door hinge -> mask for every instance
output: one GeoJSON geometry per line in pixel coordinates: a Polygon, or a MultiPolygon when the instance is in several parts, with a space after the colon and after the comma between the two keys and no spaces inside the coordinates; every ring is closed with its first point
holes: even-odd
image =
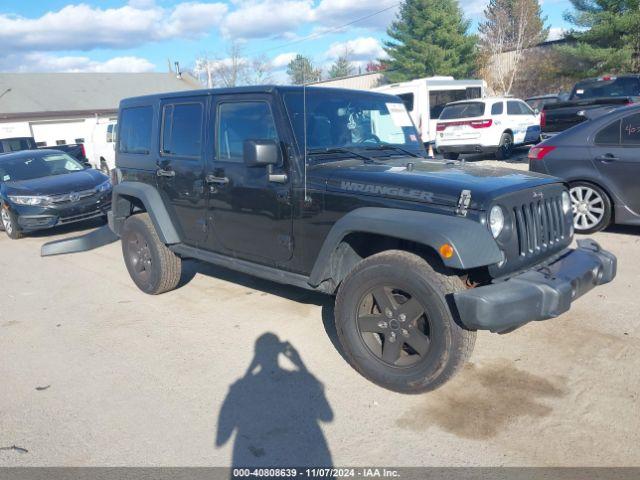
{"type": "Polygon", "coordinates": [[[462,190],[459,198],[457,207],[456,214],[462,216],[467,216],[468,208],[471,202],[471,190],[462,190]]]}

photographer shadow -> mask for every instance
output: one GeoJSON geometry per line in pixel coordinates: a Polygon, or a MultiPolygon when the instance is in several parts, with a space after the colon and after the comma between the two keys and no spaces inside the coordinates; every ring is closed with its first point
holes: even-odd
{"type": "Polygon", "coordinates": [[[231,386],[219,413],[216,443],[217,447],[225,445],[235,431],[233,450],[232,467],[332,467],[332,460],[330,450],[320,426],[321,422],[332,422],[333,412],[325,396],[323,385],[308,371],[296,349],[287,342],[281,342],[274,333],[265,333],[256,340],[254,357],[245,375],[231,386]],[[286,359],[295,369],[283,369],[279,364],[279,358],[286,359]]]}

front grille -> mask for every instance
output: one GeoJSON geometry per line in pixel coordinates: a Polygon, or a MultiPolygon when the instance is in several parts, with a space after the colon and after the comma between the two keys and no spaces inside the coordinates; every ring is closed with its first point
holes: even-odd
{"type": "Polygon", "coordinates": [[[74,192],[74,198],[72,201],[72,193],[63,194],[59,195],[51,196],[51,203],[55,204],[64,203],[69,203],[81,200],[92,196],[98,192],[97,188],[76,192],[74,192]]]}
{"type": "Polygon", "coordinates": [[[538,200],[513,207],[520,255],[522,257],[536,256],[540,253],[552,248],[557,244],[565,239],[567,234],[566,225],[562,208],[562,197],[558,196],[542,200],[538,200]]]}

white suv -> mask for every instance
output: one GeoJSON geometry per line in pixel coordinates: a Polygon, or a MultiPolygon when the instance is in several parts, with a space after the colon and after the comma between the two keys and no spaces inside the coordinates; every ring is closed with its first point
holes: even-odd
{"type": "Polygon", "coordinates": [[[510,156],[515,146],[538,143],[541,131],[539,113],[531,109],[524,101],[512,98],[496,97],[474,100],[468,100],[449,103],[443,110],[439,118],[436,129],[436,149],[448,159],[457,159],[460,154],[479,153],[495,154],[497,159],[505,159],[510,156]]]}

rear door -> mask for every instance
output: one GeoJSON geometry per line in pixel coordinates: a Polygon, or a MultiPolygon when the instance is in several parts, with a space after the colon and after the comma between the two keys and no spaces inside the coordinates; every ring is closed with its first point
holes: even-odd
{"type": "Polygon", "coordinates": [[[158,188],[168,208],[174,224],[180,230],[179,234],[183,242],[192,246],[200,246],[206,237],[206,201],[204,185],[204,152],[207,96],[183,97],[163,100],[160,107],[160,121],[161,126],[158,157],[157,158],[157,178],[158,188]]]}
{"type": "Polygon", "coordinates": [[[215,146],[214,157],[207,167],[208,195],[208,213],[209,235],[207,241],[207,248],[265,264],[282,264],[291,258],[293,251],[291,191],[290,175],[284,161],[278,166],[246,166],[244,154],[244,144],[246,140],[275,140],[282,150],[283,140],[286,130],[283,124],[276,121],[285,117],[269,94],[244,94],[246,95],[218,96],[213,106],[215,118],[215,146]]]}
{"type": "Polygon", "coordinates": [[[514,140],[514,144],[521,144],[534,141],[539,135],[539,123],[537,122],[535,113],[524,102],[517,100],[507,100],[507,108],[508,124],[513,132],[514,140]]]}
{"type": "Polygon", "coordinates": [[[640,113],[634,113],[614,122],[598,132],[595,137],[593,150],[594,162],[601,175],[607,179],[607,183],[631,210],[640,215],[640,190],[638,186],[640,179],[640,113]]]}

